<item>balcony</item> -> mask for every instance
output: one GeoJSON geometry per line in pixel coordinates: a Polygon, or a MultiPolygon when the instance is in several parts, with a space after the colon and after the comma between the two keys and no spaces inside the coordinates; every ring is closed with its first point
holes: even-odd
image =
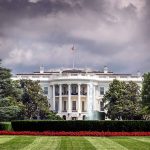
{"type": "MultiPolygon", "coordinates": [[[[80,96],[86,96],[88,94],[85,92],[80,92],[80,96]]],[[[62,92],[62,96],[68,96],[68,91],[66,92],[62,92]]],[[[78,94],[78,92],[74,93],[72,91],[71,95],[73,96],[77,96],[78,94]]],[[[59,93],[55,93],[55,96],[59,96],[59,93]]]]}
{"type": "Polygon", "coordinates": [[[72,92],[71,95],[78,95],[78,93],[76,92],[72,92]]]}

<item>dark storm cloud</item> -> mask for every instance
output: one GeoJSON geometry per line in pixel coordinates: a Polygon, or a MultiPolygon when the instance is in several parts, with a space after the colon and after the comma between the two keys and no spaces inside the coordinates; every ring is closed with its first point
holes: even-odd
{"type": "Polygon", "coordinates": [[[135,72],[140,69],[142,72],[149,71],[150,64],[149,63],[150,53],[149,49],[150,45],[149,40],[150,32],[149,28],[150,24],[150,0],[146,0],[103,0],[31,0],[0,0],[0,56],[3,60],[4,64],[9,67],[15,72],[24,72],[36,69],[42,64],[51,67],[71,67],[72,61],[72,55],[71,48],[73,44],[75,44],[76,50],[76,67],[91,67],[99,69],[106,65],[110,66],[112,71],[123,72],[135,72]]]}

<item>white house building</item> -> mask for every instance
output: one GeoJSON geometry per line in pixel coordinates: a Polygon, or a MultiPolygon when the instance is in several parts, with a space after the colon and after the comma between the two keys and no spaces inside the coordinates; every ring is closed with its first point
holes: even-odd
{"type": "Polygon", "coordinates": [[[103,102],[102,101],[103,96],[108,89],[109,88],[109,84],[115,79],[126,82],[133,81],[137,83],[140,87],[142,84],[142,78],[139,72],[137,75],[125,74],[116,74],[112,72],[109,72],[107,66],[106,68],[105,66],[103,71],[95,71],[88,69],[58,69],[46,71],[44,71],[44,67],[41,67],[39,72],[36,72],[28,74],[18,74],[12,78],[15,80],[22,79],[39,80],[40,84],[44,91],[44,94],[48,97],[48,101],[50,105],[50,109],[56,112],[62,117],[67,120],[83,120],[87,118],[90,119],[101,119],[99,115],[101,113],[105,111],[103,106],[104,106],[103,102]]]}

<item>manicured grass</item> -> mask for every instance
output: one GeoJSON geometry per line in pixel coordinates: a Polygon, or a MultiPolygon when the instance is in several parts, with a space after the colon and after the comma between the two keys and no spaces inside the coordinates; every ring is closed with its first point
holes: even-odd
{"type": "Polygon", "coordinates": [[[58,136],[31,136],[9,136],[1,135],[0,138],[0,150],[102,150],[150,150],[150,137],[141,136],[139,137],[126,137],[80,137],[62,136],[64,137],[58,136]]]}

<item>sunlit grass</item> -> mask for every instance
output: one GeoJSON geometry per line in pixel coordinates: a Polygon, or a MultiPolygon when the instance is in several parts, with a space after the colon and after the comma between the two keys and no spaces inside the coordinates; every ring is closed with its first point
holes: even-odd
{"type": "Polygon", "coordinates": [[[8,136],[2,135],[4,136],[0,136],[0,150],[102,150],[150,150],[150,137],[102,137],[81,137],[65,136],[61,137],[53,136],[8,136]]]}

